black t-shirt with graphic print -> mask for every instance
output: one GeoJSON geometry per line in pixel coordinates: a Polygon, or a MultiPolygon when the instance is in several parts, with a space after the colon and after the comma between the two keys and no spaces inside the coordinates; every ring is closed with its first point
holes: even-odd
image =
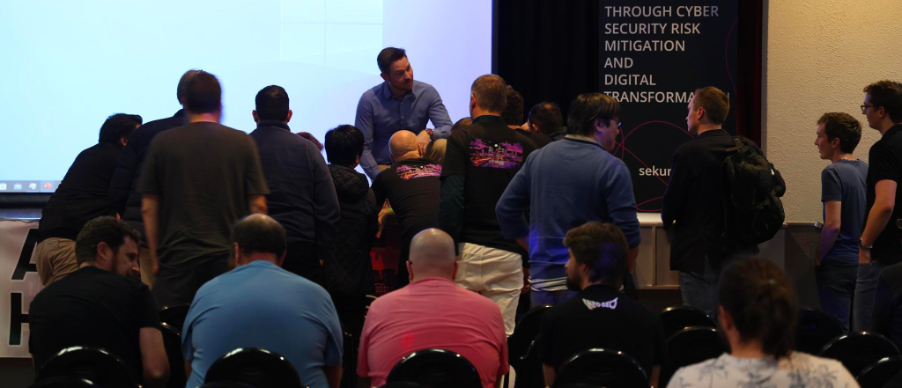
{"type": "Polygon", "coordinates": [[[401,232],[401,260],[406,261],[411,240],[416,234],[425,229],[438,227],[440,191],[440,178],[442,166],[430,160],[423,158],[416,158],[394,163],[392,167],[380,173],[373,181],[372,188],[376,198],[377,206],[381,207],[387,198],[397,216],[401,232]]]}
{"type": "Polygon", "coordinates": [[[647,307],[606,285],[591,285],[577,296],[559,304],[545,314],[541,326],[539,343],[540,357],[543,363],[557,367],[577,353],[593,348],[601,348],[620,351],[634,358],[649,375],[653,365],[664,365],[666,356],[663,326],[658,315],[647,307]]]}
{"type": "Polygon", "coordinates": [[[458,242],[467,242],[521,254],[521,250],[515,241],[506,240],[503,236],[495,212],[495,207],[509,183],[520,169],[528,156],[535,150],[535,145],[530,139],[509,128],[499,116],[480,116],[467,128],[454,132],[448,140],[442,174],[443,178],[450,176],[464,176],[463,227],[458,242]]]}

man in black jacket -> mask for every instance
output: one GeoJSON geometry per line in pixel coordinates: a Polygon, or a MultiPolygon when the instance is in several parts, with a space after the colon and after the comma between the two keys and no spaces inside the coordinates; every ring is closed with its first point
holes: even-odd
{"type": "Polygon", "coordinates": [[[101,128],[98,144],[82,151],[77,157],[69,169],[62,182],[43,210],[39,229],[40,241],[35,250],[35,259],[39,276],[44,286],[48,285],[75,271],[78,267],[75,256],[75,240],[82,227],[90,220],[97,217],[115,214],[107,197],[107,192],[123,147],[127,144],[131,134],[142,122],[141,117],[136,115],[116,114],[108,118],[101,128]]]}
{"type": "MultiPolygon", "coordinates": [[[[127,145],[122,151],[118,164],[109,187],[109,199],[112,204],[114,214],[118,213],[125,222],[143,234],[145,233],[141,211],[141,195],[136,190],[145,157],[154,137],[161,132],[187,124],[183,108],[176,112],[174,116],[149,122],[142,126],[139,131],[135,131],[127,145]]],[[[154,278],[150,263],[150,254],[144,238],[139,249],[139,259],[142,281],[152,287],[154,278]]],[[[200,70],[188,70],[180,79],[177,90],[177,99],[183,107],[185,103],[187,81],[200,70]]]]}
{"type": "Polygon", "coordinates": [[[257,128],[250,134],[258,148],[264,175],[271,193],[267,197],[269,215],[286,228],[287,249],[282,268],[320,284],[322,252],[327,250],[340,217],[339,205],[332,179],[325,161],[317,147],[311,142],[291,132],[288,123],[292,117],[287,93],[281,86],[271,85],[259,91],[255,99],[256,110],[252,112],[257,128]]]}

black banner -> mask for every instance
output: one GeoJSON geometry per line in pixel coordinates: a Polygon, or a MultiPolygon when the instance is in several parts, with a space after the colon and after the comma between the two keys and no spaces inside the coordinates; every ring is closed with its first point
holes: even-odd
{"type": "MultiPolygon", "coordinates": [[[[669,181],[671,158],[674,151],[690,138],[685,121],[688,111],[687,107],[697,87],[716,86],[732,98],[737,95],[736,78],[738,0],[701,0],[693,2],[654,0],[647,1],[625,0],[603,0],[600,10],[599,90],[621,102],[621,141],[612,153],[624,161],[631,172],[638,210],[642,212],[660,212],[661,199],[669,181]]],[[[732,103],[730,111],[723,128],[735,135],[737,123],[736,106],[732,103]]]]}

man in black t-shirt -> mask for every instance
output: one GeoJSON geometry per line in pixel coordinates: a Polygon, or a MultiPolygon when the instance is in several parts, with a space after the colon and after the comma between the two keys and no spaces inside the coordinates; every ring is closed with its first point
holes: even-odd
{"type": "Polygon", "coordinates": [[[395,133],[389,142],[392,163],[392,167],[379,174],[373,182],[372,186],[377,205],[381,206],[387,198],[393,210],[397,216],[401,232],[401,243],[399,267],[396,287],[400,288],[408,284],[410,279],[406,266],[411,240],[420,231],[438,226],[439,209],[436,203],[440,195],[440,177],[443,166],[423,157],[423,149],[415,134],[409,131],[402,130],[395,133]]]}
{"type": "Polygon", "coordinates": [[[852,325],[855,331],[871,330],[875,294],[880,273],[887,266],[898,263],[902,260],[902,234],[897,226],[897,221],[902,219],[902,206],[895,206],[902,203],[902,123],[902,85],[896,82],[885,80],[868,85],[864,90],[866,95],[861,109],[870,127],[880,132],[883,137],[871,147],[869,154],[869,167],[867,176],[866,213],[864,224],[859,243],[859,260],[858,275],[854,299],[852,325]]]}
{"type": "Polygon", "coordinates": [[[116,114],[107,118],[100,130],[99,143],[82,151],[77,157],[67,172],[62,182],[43,209],[39,228],[40,234],[40,241],[36,247],[34,255],[38,274],[44,287],[75,271],[78,267],[75,256],[75,238],[85,223],[94,218],[107,215],[115,215],[115,211],[107,197],[107,192],[121,153],[131,134],[142,123],[142,118],[136,115],[116,114]]]}
{"type": "Polygon", "coordinates": [[[449,138],[441,177],[440,227],[455,239],[460,257],[460,264],[456,280],[459,285],[488,297],[498,304],[504,317],[506,335],[512,334],[519,297],[524,283],[523,258],[526,248],[503,237],[495,212],[495,206],[506,188],[535,147],[532,141],[508,127],[500,116],[506,102],[507,86],[503,79],[495,75],[483,75],[475,80],[471,88],[470,112],[474,123],[465,129],[454,132],[449,138]]]}
{"type": "Polygon", "coordinates": [[[530,109],[527,122],[531,139],[536,144],[537,150],[552,142],[564,138],[565,134],[563,127],[562,113],[558,105],[552,102],[539,102],[530,109]]]}
{"type": "Polygon", "coordinates": [[[207,281],[227,271],[231,245],[229,238],[234,223],[251,213],[267,213],[265,195],[269,193],[262,171],[256,145],[246,133],[218,124],[221,117],[221,87],[214,75],[202,71],[188,80],[186,103],[188,125],[161,132],[155,137],[145,160],[138,189],[142,194],[142,213],[153,267],[156,274],[153,293],[158,305],[162,307],[174,304],[190,304],[197,290],[207,281]]]}
{"type": "Polygon", "coordinates": [[[78,234],[75,249],[79,269],[38,293],[29,307],[29,323],[30,327],[29,350],[33,357],[36,371],[61,350],[74,346],[95,347],[105,349],[121,360],[130,370],[136,382],[143,382],[143,387],[164,387],[168,379],[169,365],[163,342],[157,309],[148,287],[139,281],[130,278],[138,274],[138,246],[140,234],[125,223],[112,217],[101,217],[88,222],[78,234]]]}
{"type": "Polygon", "coordinates": [[[663,326],[657,314],[642,304],[619,293],[621,280],[626,272],[629,250],[625,235],[614,224],[592,221],[568,231],[563,243],[568,249],[569,261],[565,264],[568,288],[581,291],[579,295],[557,305],[543,316],[538,342],[543,366],[546,386],[553,386],[556,372],[563,362],[579,352],[593,348],[601,348],[620,351],[634,359],[649,374],[650,386],[656,386],[661,366],[665,361],[666,354],[663,326]]]}

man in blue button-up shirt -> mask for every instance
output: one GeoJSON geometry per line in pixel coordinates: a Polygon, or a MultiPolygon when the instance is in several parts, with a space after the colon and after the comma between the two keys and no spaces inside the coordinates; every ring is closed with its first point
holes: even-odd
{"type": "Polygon", "coordinates": [[[438,92],[429,84],[413,80],[413,72],[404,50],[391,47],[382,50],[376,59],[384,82],[364,92],[358,103],[355,125],[364,135],[365,142],[360,164],[367,175],[373,180],[380,171],[379,165],[391,165],[388,143],[390,138],[398,130],[408,130],[418,134],[418,139],[424,147],[433,139],[448,138],[452,122],[438,92]],[[427,121],[431,121],[435,129],[426,129],[427,121]]]}

